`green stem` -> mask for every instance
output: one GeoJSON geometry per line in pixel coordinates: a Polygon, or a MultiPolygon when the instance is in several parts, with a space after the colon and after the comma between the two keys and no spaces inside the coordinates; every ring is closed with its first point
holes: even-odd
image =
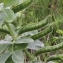
{"type": "Polygon", "coordinates": [[[12,7],[12,9],[14,12],[15,13],[16,13],[22,10],[30,5],[33,1],[34,0],[28,0],[14,7],[12,7]]]}
{"type": "Polygon", "coordinates": [[[29,53],[27,49],[24,49],[24,51],[28,57],[29,59],[33,61],[35,58],[30,52],[29,53]]]}
{"type": "Polygon", "coordinates": [[[43,53],[55,51],[63,48],[63,42],[62,42],[58,44],[53,46],[48,46],[41,48],[34,53],[35,57],[36,56],[43,53]]]}
{"type": "Polygon", "coordinates": [[[12,49],[12,54],[14,51],[14,46],[15,40],[13,40],[12,49]]]}
{"type": "Polygon", "coordinates": [[[52,55],[51,57],[47,58],[46,62],[53,60],[63,60],[63,54],[60,54],[56,55],[52,55]]]}
{"type": "Polygon", "coordinates": [[[11,27],[8,22],[5,21],[5,23],[10,33],[15,40],[16,40],[15,34],[14,33],[12,29],[11,28],[11,27]]]}

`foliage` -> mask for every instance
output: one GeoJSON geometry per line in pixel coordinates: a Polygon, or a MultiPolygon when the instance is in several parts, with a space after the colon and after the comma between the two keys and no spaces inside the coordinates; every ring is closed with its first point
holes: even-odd
{"type": "Polygon", "coordinates": [[[61,25],[63,20],[62,16],[63,18],[62,11],[62,4],[63,0],[59,1],[60,0],[51,0],[51,1],[49,0],[45,1],[47,0],[27,0],[23,2],[20,2],[23,0],[14,0],[16,1],[12,0],[11,1],[7,0],[2,0],[0,6],[0,32],[5,34],[5,37],[1,40],[0,41],[0,62],[3,63],[25,63],[25,61],[31,63],[44,63],[42,62],[48,63],[46,62],[51,63],[55,63],[51,60],[58,60],[56,61],[61,60],[62,62],[63,58],[62,59],[63,55],[61,54],[50,57],[49,58],[50,54],[46,53],[46,52],[52,52],[52,54],[55,53],[51,51],[55,51],[63,48],[63,42],[62,44],[63,38],[63,31],[60,26],[60,23],[61,25]],[[44,53],[44,60],[42,59],[44,61],[41,61],[41,55],[38,55],[44,53]],[[29,17],[29,21],[31,20],[33,22],[27,22],[29,17]],[[57,40],[61,41],[57,44],[58,41],[57,40]],[[52,43],[52,42],[57,42],[53,44],[52,43]],[[24,16],[22,15],[23,13],[24,11],[24,16]],[[26,24],[23,23],[24,20],[26,24]],[[28,60],[25,58],[28,57],[28,60]],[[37,11],[41,10],[40,11],[40,12],[37,11]],[[46,54],[46,55],[45,57],[45,52],[46,54]],[[27,51],[30,50],[31,50],[31,51],[27,51]],[[46,1],[46,3],[44,2],[46,1]],[[57,9],[58,7],[58,11],[57,9]],[[26,14],[27,12],[27,16],[26,14]],[[30,52],[32,51],[32,53],[30,52]],[[55,35],[56,34],[58,35],[55,35]],[[49,62],[50,61],[52,62],[49,62]]]}

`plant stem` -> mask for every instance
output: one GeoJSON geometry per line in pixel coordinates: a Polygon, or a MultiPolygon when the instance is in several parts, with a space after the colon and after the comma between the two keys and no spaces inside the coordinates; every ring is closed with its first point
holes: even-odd
{"type": "Polygon", "coordinates": [[[11,27],[8,22],[5,21],[5,23],[10,33],[15,40],[16,40],[16,37],[12,29],[11,28],[11,27]]]}
{"type": "Polygon", "coordinates": [[[29,53],[27,49],[24,49],[24,51],[28,57],[29,59],[33,61],[35,58],[30,52],[29,53]]]}

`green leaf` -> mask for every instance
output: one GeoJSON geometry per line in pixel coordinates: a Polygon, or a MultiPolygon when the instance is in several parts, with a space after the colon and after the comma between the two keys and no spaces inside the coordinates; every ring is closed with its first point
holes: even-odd
{"type": "Polygon", "coordinates": [[[43,47],[44,47],[44,43],[40,42],[42,41],[36,40],[34,42],[29,44],[27,47],[29,49],[38,50],[43,47]]]}
{"type": "Polygon", "coordinates": [[[14,63],[11,57],[12,56],[10,56],[5,63],[14,63]]]}
{"type": "Polygon", "coordinates": [[[2,45],[4,44],[0,44],[0,55],[2,53],[7,49],[8,45],[4,45],[6,44],[2,45]]]}
{"type": "Polygon", "coordinates": [[[10,44],[12,44],[12,42],[10,41],[0,40],[0,54],[1,54],[6,51],[10,44]]]}
{"type": "Polygon", "coordinates": [[[26,48],[28,44],[27,43],[23,43],[21,44],[14,44],[14,50],[22,50],[26,48]]]}
{"type": "Polygon", "coordinates": [[[38,33],[38,30],[34,30],[32,31],[26,32],[22,34],[21,33],[21,37],[27,36],[31,35],[31,36],[38,33]]]}
{"type": "Polygon", "coordinates": [[[3,8],[3,3],[0,3],[0,12],[3,8]]]}
{"type": "Polygon", "coordinates": [[[10,7],[19,3],[20,0],[10,0],[12,1],[8,0],[4,0],[4,7],[10,7]]]}
{"type": "Polygon", "coordinates": [[[0,11],[0,15],[2,19],[3,16],[3,20],[8,22],[12,22],[14,19],[15,18],[14,13],[11,9],[4,9],[0,11]]]}
{"type": "Polygon", "coordinates": [[[0,41],[0,45],[4,44],[8,44],[6,45],[11,44],[13,43],[11,41],[1,40],[0,41]]]}
{"type": "MultiPolygon", "coordinates": [[[[13,51],[18,50],[22,50],[26,48],[28,44],[27,43],[24,43],[20,44],[14,44],[13,49],[15,50],[13,51]]],[[[10,51],[12,51],[12,45],[10,45],[8,49],[10,51]]]]}
{"type": "Polygon", "coordinates": [[[11,54],[10,52],[5,52],[4,54],[0,56],[0,61],[1,63],[5,63],[5,62],[11,54]]]}
{"type": "Polygon", "coordinates": [[[31,38],[26,37],[18,39],[15,43],[17,44],[24,43],[30,43],[35,41],[31,38]]]}
{"type": "MultiPolygon", "coordinates": [[[[28,43],[30,43],[34,41],[33,39],[29,38],[21,38],[21,39],[16,41],[15,43],[11,42],[12,39],[12,37],[10,35],[9,38],[4,40],[1,40],[0,43],[2,45],[6,45],[10,47],[9,48],[11,51],[12,49],[12,44],[14,44],[13,48],[14,46],[14,50],[22,50],[27,47],[28,43]],[[11,39],[11,40],[9,39],[10,37],[11,39]],[[11,46],[9,46],[9,45],[10,45],[11,46]]],[[[3,46],[3,47],[4,47],[5,46],[3,46]]],[[[6,48],[7,48],[7,47],[6,46],[6,48]]],[[[5,50],[5,49],[4,48],[4,50],[5,50]]]]}
{"type": "Polygon", "coordinates": [[[48,62],[46,63],[55,63],[57,62],[50,61],[48,62]]]}
{"type": "Polygon", "coordinates": [[[12,58],[15,63],[24,63],[24,55],[22,51],[18,51],[18,50],[14,52],[13,51],[12,58]]]}
{"type": "Polygon", "coordinates": [[[8,41],[12,41],[13,40],[12,36],[11,36],[7,34],[4,39],[4,40],[8,41]]]}

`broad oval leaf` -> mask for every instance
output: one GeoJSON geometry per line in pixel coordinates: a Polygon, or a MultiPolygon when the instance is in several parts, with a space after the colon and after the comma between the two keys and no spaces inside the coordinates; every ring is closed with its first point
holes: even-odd
{"type": "Polygon", "coordinates": [[[11,54],[12,53],[8,51],[6,52],[2,55],[0,57],[0,63],[5,63],[5,62],[11,54]]]}
{"type": "Polygon", "coordinates": [[[32,43],[31,43],[26,47],[29,49],[37,50],[43,47],[44,47],[44,43],[40,42],[42,41],[36,40],[32,43]]]}
{"type": "MultiPolygon", "coordinates": [[[[21,40],[16,41],[15,43],[11,42],[11,40],[7,40],[7,39],[6,40],[2,40],[0,41],[0,45],[6,45],[9,46],[10,51],[13,43],[14,44],[14,50],[22,50],[27,47],[28,43],[30,43],[33,42],[34,40],[30,38],[22,38],[21,40]],[[10,46],[9,45],[10,45],[10,46]]],[[[3,47],[4,47],[4,46],[3,47]]],[[[5,49],[4,50],[5,50],[5,49]]]]}
{"type": "Polygon", "coordinates": [[[0,55],[2,53],[7,49],[8,45],[2,44],[0,44],[0,55]]]}
{"type": "Polygon", "coordinates": [[[12,44],[12,42],[11,41],[1,40],[0,41],[0,45],[5,44],[12,44]]]}
{"type": "Polygon", "coordinates": [[[29,35],[31,36],[38,33],[38,30],[34,30],[32,31],[26,32],[22,34],[21,33],[21,37],[29,35]]]}
{"type": "Polygon", "coordinates": [[[8,22],[12,22],[15,18],[14,13],[11,9],[4,9],[0,11],[1,20],[3,16],[3,20],[8,22]]]}
{"type": "Polygon", "coordinates": [[[28,37],[23,37],[25,38],[21,38],[16,41],[15,44],[26,43],[30,43],[35,41],[33,39],[28,37]]]}
{"type": "Polygon", "coordinates": [[[27,38],[22,38],[15,41],[15,43],[11,42],[12,40],[12,37],[10,35],[8,39],[7,40],[6,36],[4,40],[0,40],[0,44],[26,44],[34,42],[35,41],[31,38],[29,38],[25,37],[27,38]],[[11,39],[9,39],[10,37],[11,39]]]}
{"type": "Polygon", "coordinates": [[[14,46],[14,50],[22,50],[26,48],[28,44],[27,43],[24,43],[20,44],[15,44],[14,46]]]}
{"type": "Polygon", "coordinates": [[[8,34],[7,34],[4,39],[6,41],[12,41],[13,40],[12,36],[11,36],[8,34]]]}
{"type": "MultiPolygon", "coordinates": [[[[27,43],[23,43],[21,44],[14,44],[14,45],[13,49],[16,50],[22,50],[26,48],[28,44],[27,43]]],[[[12,51],[12,45],[10,45],[8,49],[10,51],[12,51]]]]}
{"type": "Polygon", "coordinates": [[[13,51],[12,58],[15,63],[24,63],[24,55],[22,51],[16,50],[14,53],[13,51]]]}

